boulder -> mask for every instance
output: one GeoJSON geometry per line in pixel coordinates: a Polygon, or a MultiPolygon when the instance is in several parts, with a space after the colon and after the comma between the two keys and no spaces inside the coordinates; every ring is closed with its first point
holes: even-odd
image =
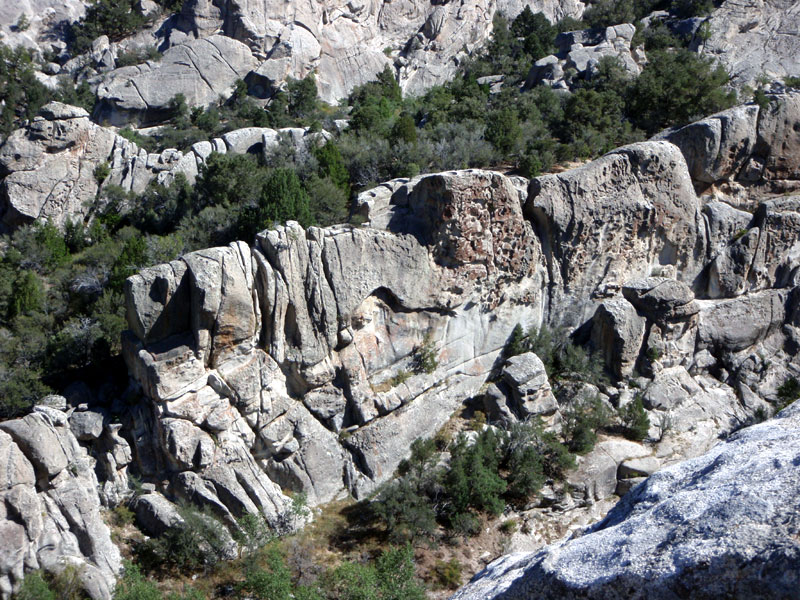
{"type": "Polygon", "coordinates": [[[692,180],[702,184],[711,184],[724,180],[733,180],[737,178],[745,163],[750,157],[756,145],[759,107],[755,105],[744,105],[732,108],[683,127],[668,135],[667,139],[678,146],[684,154],[692,180]]]}
{"type": "Polygon", "coordinates": [[[794,505],[800,497],[800,482],[796,476],[797,446],[800,439],[800,405],[785,410],[776,419],[742,430],[700,457],[665,468],[643,482],[621,500],[602,521],[575,538],[563,540],[534,553],[507,555],[492,563],[454,596],[454,600],[495,599],[513,600],[533,597],[551,599],[633,597],[658,600],[688,595],[697,598],[791,597],[800,582],[800,553],[796,536],[798,516],[784,507],[794,505]]]}
{"type": "Polygon", "coordinates": [[[627,440],[615,439],[601,439],[587,455],[579,458],[578,468],[567,475],[567,480],[571,487],[573,495],[580,496],[582,500],[591,503],[604,500],[614,494],[617,488],[619,467],[621,463],[634,458],[639,458],[649,455],[650,451],[641,444],[627,440]]]}
{"type": "Polygon", "coordinates": [[[79,441],[91,441],[99,438],[103,432],[103,427],[106,417],[100,412],[90,410],[82,412],[74,412],[69,419],[69,424],[72,432],[79,441]]]}
{"type": "Polygon", "coordinates": [[[786,290],[769,290],[732,299],[721,301],[698,301],[701,305],[698,327],[698,349],[709,348],[719,351],[736,352],[747,348],[766,338],[768,334],[776,330],[784,322],[786,314],[786,304],[789,294],[786,290]]]}
{"type": "Polygon", "coordinates": [[[536,415],[551,415],[558,409],[558,404],[551,390],[544,365],[537,355],[530,351],[521,355],[512,357],[507,360],[502,372],[503,381],[510,387],[513,396],[514,406],[521,419],[536,415]]]}
{"type": "Polygon", "coordinates": [[[702,389],[682,366],[665,369],[658,373],[652,382],[644,391],[642,399],[646,409],[673,410],[693,396],[701,393],[702,389]]]}
{"type": "Polygon", "coordinates": [[[52,101],[42,109],[42,116],[36,118],[24,128],[14,131],[0,147],[0,173],[7,174],[2,182],[3,225],[13,228],[37,219],[50,220],[57,226],[62,227],[68,219],[81,220],[91,207],[99,188],[99,183],[94,174],[96,169],[107,160],[115,144],[116,134],[91,122],[84,110],[52,101]]]}
{"type": "Polygon", "coordinates": [[[613,371],[617,377],[622,378],[629,377],[633,372],[642,346],[645,330],[646,319],[638,314],[634,306],[623,297],[617,296],[601,303],[592,319],[591,339],[593,347],[599,351],[607,368],[613,371]]]}
{"type": "Polygon", "coordinates": [[[683,156],[677,147],[665,141],[638,143],[618,149],[584,166],[558,174],[533,178],[524,210],[539,232],[547,264],[559,266],[550,270],[550,322],[576,326],[588,320],[595,311],[607,285],[650,275],[654,265],[674,265],[679,281],[690,284],[702,272],[706,245],[701,207],[696,197],[683,156]]]}
{"type": "Polygon", "coordinates": [[[178,511],[176,506],[158,493],[148,493],[136,498],[133,504],[137,524],[147,535],[159,537],[170,528],[182,524],[183,520],[178,511]]]}
{"type": "Polygon", "coordinates": [[[54,427],[49,418],[41,413],[32,413],[22,418],[0,422],[0,430],[9,434],[31,462],[36,470],[38,478],[46,481],[62,472],[70,462],[72,455],[72,447],[64,443],[61,437],[61,432],[54,427]]]}
{"type": "Polygon", "coordinates": [[[661,323],[668,321],[688,318],[698,313],[700,309],[694,299],[694,292],[684,283],[673,279],[660,277],[650,277],[626,282],[622,288],[622,294],[638,311],[654,321],[661,323]]]}

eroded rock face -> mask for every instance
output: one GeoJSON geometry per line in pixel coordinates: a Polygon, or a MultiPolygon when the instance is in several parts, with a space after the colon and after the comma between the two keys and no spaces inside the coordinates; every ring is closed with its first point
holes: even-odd
{"type": "Polygon", "coordinates": [[[763,110],[754,104],[735,107],[668,133],[664,137],[681,148],[698,191],[713,195],[731,204],[753,210],[764,197],[800,190],[800,162],[797,157],[800,146],[800,93],[792,90],[781,94],[768,95],[769,103],[763,110]]]}
{"type": "Polygon", "coordinates": [[[618,149],[591,163],[561,174],[545,176],[532,180],[524,214],[534,223],[546,257],[550,284],[546,301],[548,320],[553,324],[580,325],[593,313],[598,300],[629,279],[661,273],[661,267],[668,267],[678,279],[692,286],[703,268],[706,251],[701,206],[695,195],[683,156],[677,147],[665,142],[645,142],[618,149]]]}
{"type": "Polygon", "coordinates": [[[394,232],[346,227],[304,230],[294,223],[260,234],[254,248],[242,243],[188,254],[179,261],[146,270],[126,282],[128,316],[132,331],[124,346],[131,372],[155,406],[159,450],[172,477],[175,495],[190,472],[195,483],[213,481],[212,495],[235,517],[252,504],[277,526],[289,502],[278,487],[306,491],[312,503],[329,501],[347,489],[360,496],[389,478],[412,441],[438,430],[463,400],[477,391],[518,319],[534,321],[540,313],[537,299],[543,268],[537,242],[522,214],[519,192],[505,176],[483,171],[449,173],[424,177],[396,208],[394,232]],[[234,482],[245,477],[264,491],[258,501],[238,489],[234,482]],[[431,374],[417,366],[423,347],[432,355],[431,374]],[[221,475],[234,469],[236,477],[221,475]]]}
{"type": "Polygon", "coordinates": [[[267,82],[283,81],[287,76],[302,78],[315,69],[321,98],[333,103],[346,96],[353,87],[371,80],[388,65],[397,69],[400,84],[406,93],[417,94],[452,77],[460,60],[488,40],[494,13],[500,11],[513,18],[528,4],[536,11],[543,13],[554,22],[566,16],[580,17],[584,4],[576,0],[539,0],[529,3],[517,0],[503,0],[497,3],[475,0],[457,3],[432,3],[407,0],[384,2],[333,0],[322,3],[295,4],[268,0],[222,2],[215,0],[192,0],[184,3],[179,28],[191,35],[202,37],[219,30],[246,45],[262,63],[258,71],[267,82]]]}
{"type": "Polygon", "coordinates": [[[34,412],[22,418],[0,423],[0,509],[0,533],[3,541],[0,553],[0,596],[7,598],[19,587],[25,574],[38,568],[57,574],[69,565],[77,567],[80,581],[87,595],[94,600],[110,600],[116,578],[121,566],[120,554],[101,515],[101,489],[96,476],[96,461],[78,441],[70,428],[67,414],[54,408],[38,406],[34,412]]]}
{"type": "Polygon", "coordinates": [[[800,407],[796,403],[772,420],[741,431],[702,456],[662,470],[635,488],[598,524],[588,529],[583,536],[555,544],[533,554],[508,555],[494,562],[454,596],[454,600],[538,598],[675,598],[690,590],[693,598],[791,597],[800,583],[800,545],[797,538],[800,516],[785,507],[795,506],[800,496],[800,487],[796,474],[800,436],[800,407]]]}
{"type": "Polygon", "coordinates": [[[177,93],[183,94],[189,106],[207,106],[217,101],[220,96],[227,97],[231,94],[235,81],[243,78],[258,65],[249,48],[237,40],[221,35],[213,35],[169,48],[159,62],[149,61],[143,64],[120,68],[108,74],[106,81],[98,86],[97,97],[107,107],[100,110],[101,117],[112,118],[115,124],[123,125],[132,119],[142,124],[163,121],[168,114],[170,103],[177,93]]]}
{"type": "MultiPolygon", "coordinates": [[[[749,213],[699,199],[683,151],[663,139],[624,147],[580,168],[526,182],[477,169],[393,181],[362,195],[358,207],[371,226],[303,229],[294,222],[260,234],[252,247],[243,243],[191,253],[174,262],[147,269],[127,281],[126,294],[130,332],[125,342],[125,360],[152,406],[138,415],[136,455],[145,477],[167,472],[169,497],[199,498],[229,522],[247,510],[260,510],[275,528],[287,526],[285,489],[306,492],[312,503],[326,502],[347,491],[361,498],[390,477],[414,439],[433,435],[465,399],[479,393],[491,418],[510,423],[535,415],[557,424],[561,410],[536,355],[497,360],[514,326],[566,326],[599,351],[621,385],[602,397],[622,407],[636,393],[627,380],[637,374],[658,446],[646,452],[616,445],[582,462],[586,481],[575,488],[585,502],[597,502],[615,491],[629,488],[636,476],[617,469],[627,460],[646,458],[658,466],[704,452],[725,432],[776,398],[777,385],[800,369],[795,358],[796,318],[791,306],[797,263],[790,231],[795,212],[791,199],[766,201],[751,219],[772,236],[761,235],[754,248],[767,248],[760,263],[731,253],[748,237],[731,240],[727,218],[744,223],[749,213]],[[764,271],[757,288],[723,286],[739,277],[742,265],[764,271]],[[493,368],[501,380],[480,390],[493,368]],[[420,367],[423,354],[429,356],[428,371],[420,367]]],[[[255,137],[245,130],[229,143],[247,146],[255,137]]],[[[717,164],[697,151],[694,156],[702,164],[717,164]]],[[[711,144],[706,151],[717,157],[721,146],[711,144]]]]}
{"type": "Polygon", "coordinates": [[[711,15],[708,28],[709,37],[705,42],[697,41],[702,53],[717,58],[731,75],[738,88],[747,85],[756,88],[758,77],[765,76],[780,79],[788,75],[796,75],[800,70],[800,15],[793,0],[755,0],[746,2],[725,2],[711,15]]]}
{"type": "Polygon", "coordinates": [[[142,193],[152,180],[169,185],[180,172],[192,184],[211,152],[241,154],[248,153],[269,155],[282,143],[289,143],[295,148],[304,150],[330,137],[326,131],[312,132],[307,128],[248,128],[229,132],[220,138],[196,143],[186,153],[169,148],[159,154],[150,153],[111,130],[93,123],[83,109],[51,101],[29,125],[12,133],[0,147],[0,201],[3,227],[12,229],[35,220],[50,221],[60,229],[69,220],[77,222],[86,220],[102,208],[96,197],[103,186],[114,185],[135,193],[142,193]],[[107,168],[107,175],[100,180],[100,173],[107,168]]]}

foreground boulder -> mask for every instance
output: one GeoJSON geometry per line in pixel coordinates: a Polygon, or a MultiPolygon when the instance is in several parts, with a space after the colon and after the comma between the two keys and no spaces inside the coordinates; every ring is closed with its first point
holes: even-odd
{"type": "Polygon", "coordinates": [[[800,583],[800,515],[793,509],[800,500],[800,481],[795,474],[800,455],[800,405],[795,404],[770,421],[742,430],[704,455],[659,471],[633,490],[599,523],[577,538],[556,543],[536,553],[510,555],[495,561],[454,596],[453,600],[523,599],[624,598],[672,599],[681,597],[702,598],[793,598],[800,583]]]}

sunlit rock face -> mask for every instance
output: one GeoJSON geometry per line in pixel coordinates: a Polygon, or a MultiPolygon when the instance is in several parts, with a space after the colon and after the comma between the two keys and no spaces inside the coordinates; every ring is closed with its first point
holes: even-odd
{"type": "Polygon", "coordinates": [[[494,562],[457,593],[452,600],[611,598],[676,598],[688,593],[694,598],[789,598],[800,583],[800,543],[797,536],[800,516],[786,507],[795,506],[800,495],[796,466],[800,458],[800,405],[794,404],[773,420],[746,428],[700,457],[671,466],[653,475],[623,498],[600,523],[588,529],[584,535],[549,546],[536,553],[508,555],[494,562]]]}

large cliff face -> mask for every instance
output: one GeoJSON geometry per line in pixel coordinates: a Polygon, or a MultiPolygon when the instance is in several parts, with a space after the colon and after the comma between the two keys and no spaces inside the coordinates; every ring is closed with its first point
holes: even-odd
{"type": "Polygon", "coordinates": [[[538,553],[509,555],[492,564],[455,595],[452,600],[522,599],[623,598],[671,599],[683,597],[702,598],[794,598],[800,579],[800,516],[795,509],[800,493],[800,487],[796,472],[800,434],[800,405],[795,404],[771,421],[745,429],[702,456],[660,471],[635,488],[600,522],[581,536],[549,546],[538,553]]]}
{"type": "Polygon", "coordinates": [[[556,21],[566,16],[581,17],[584,5],[576,0],[522,2],[518,0],[442,2],[363,0],[335,0],[323,2],[275,2],[271,0],[241,0],[230,2],[215,0],[192,0],[185,3],[178,27],[199,38],[218,31],[247,45],[263,62],[258,69],[273,80],[282,80],[285,76],[301,77],[316,69],[321,97],[330,103],[346,96],[352,87],[371,80],[387,65],[398,65],[400,86],[408,93],[418,93],[437,83],[441,83],[452,77],[460,60],[487,40],[491,30],[493,15],[499,10],[513,18],[527,5],[556,21]]]}
{"type": "MultiPolygon", "coordinates": [[[[621,381],[607,392],[619,403],[633,395],[626,383],[636,370],[645,375],[643,396],[653,424],[670,418],[674,431],[653,448],[608,442],[602,452],[587,459],[574,477],[574,490],[591,502],[612,495],[625,476],[624,461],[649,457],[651,468],[706,451],[720,433],[740,423],[775,395],[777,386],[798,369],[794,347],[797,339],[795,229],[798,201],[790,196],[763,202],[754,215],[697,198],[690,173],[710,157],[693,154],[689,166],[678,146],[664,140],[626,146],[578,169],[525,182],[487,171],[450,172],[390,183],[362,195],[360,208],[369,225],[303,229],[294,223],[260,234],[253,247],[243,243],[191,253],[176,261],[148,269],[128,280],[126,290],[130,331],[125,341],[125,360],[147,399],[138,407],[132,436],[141,473],[166,482],[163,492],[174,497],[201,498],[227,520],[257,508],[277,527],[287,526],[285,490],[305,491],[312,503],[326,502],[348,491],[361,498],[389,478],[415,438],[432,436],[465,400],[479,394],[515,324],[578,327],[621,381]],[[432,373],[418,367],[421,354],[436,356],[432,373]]],[[[489,412],[508,406],[515,419],[535,409],[511,395],[486,400],[489,412]]],[[[786,127],[772,149],[790,147],[796,133],[786,127]]],[[[726,140],[713,148],[721,157],[729,154],[726,140]]],[[[779,106],[792,106],[794,95],[779,99],[779,106]]]]}

